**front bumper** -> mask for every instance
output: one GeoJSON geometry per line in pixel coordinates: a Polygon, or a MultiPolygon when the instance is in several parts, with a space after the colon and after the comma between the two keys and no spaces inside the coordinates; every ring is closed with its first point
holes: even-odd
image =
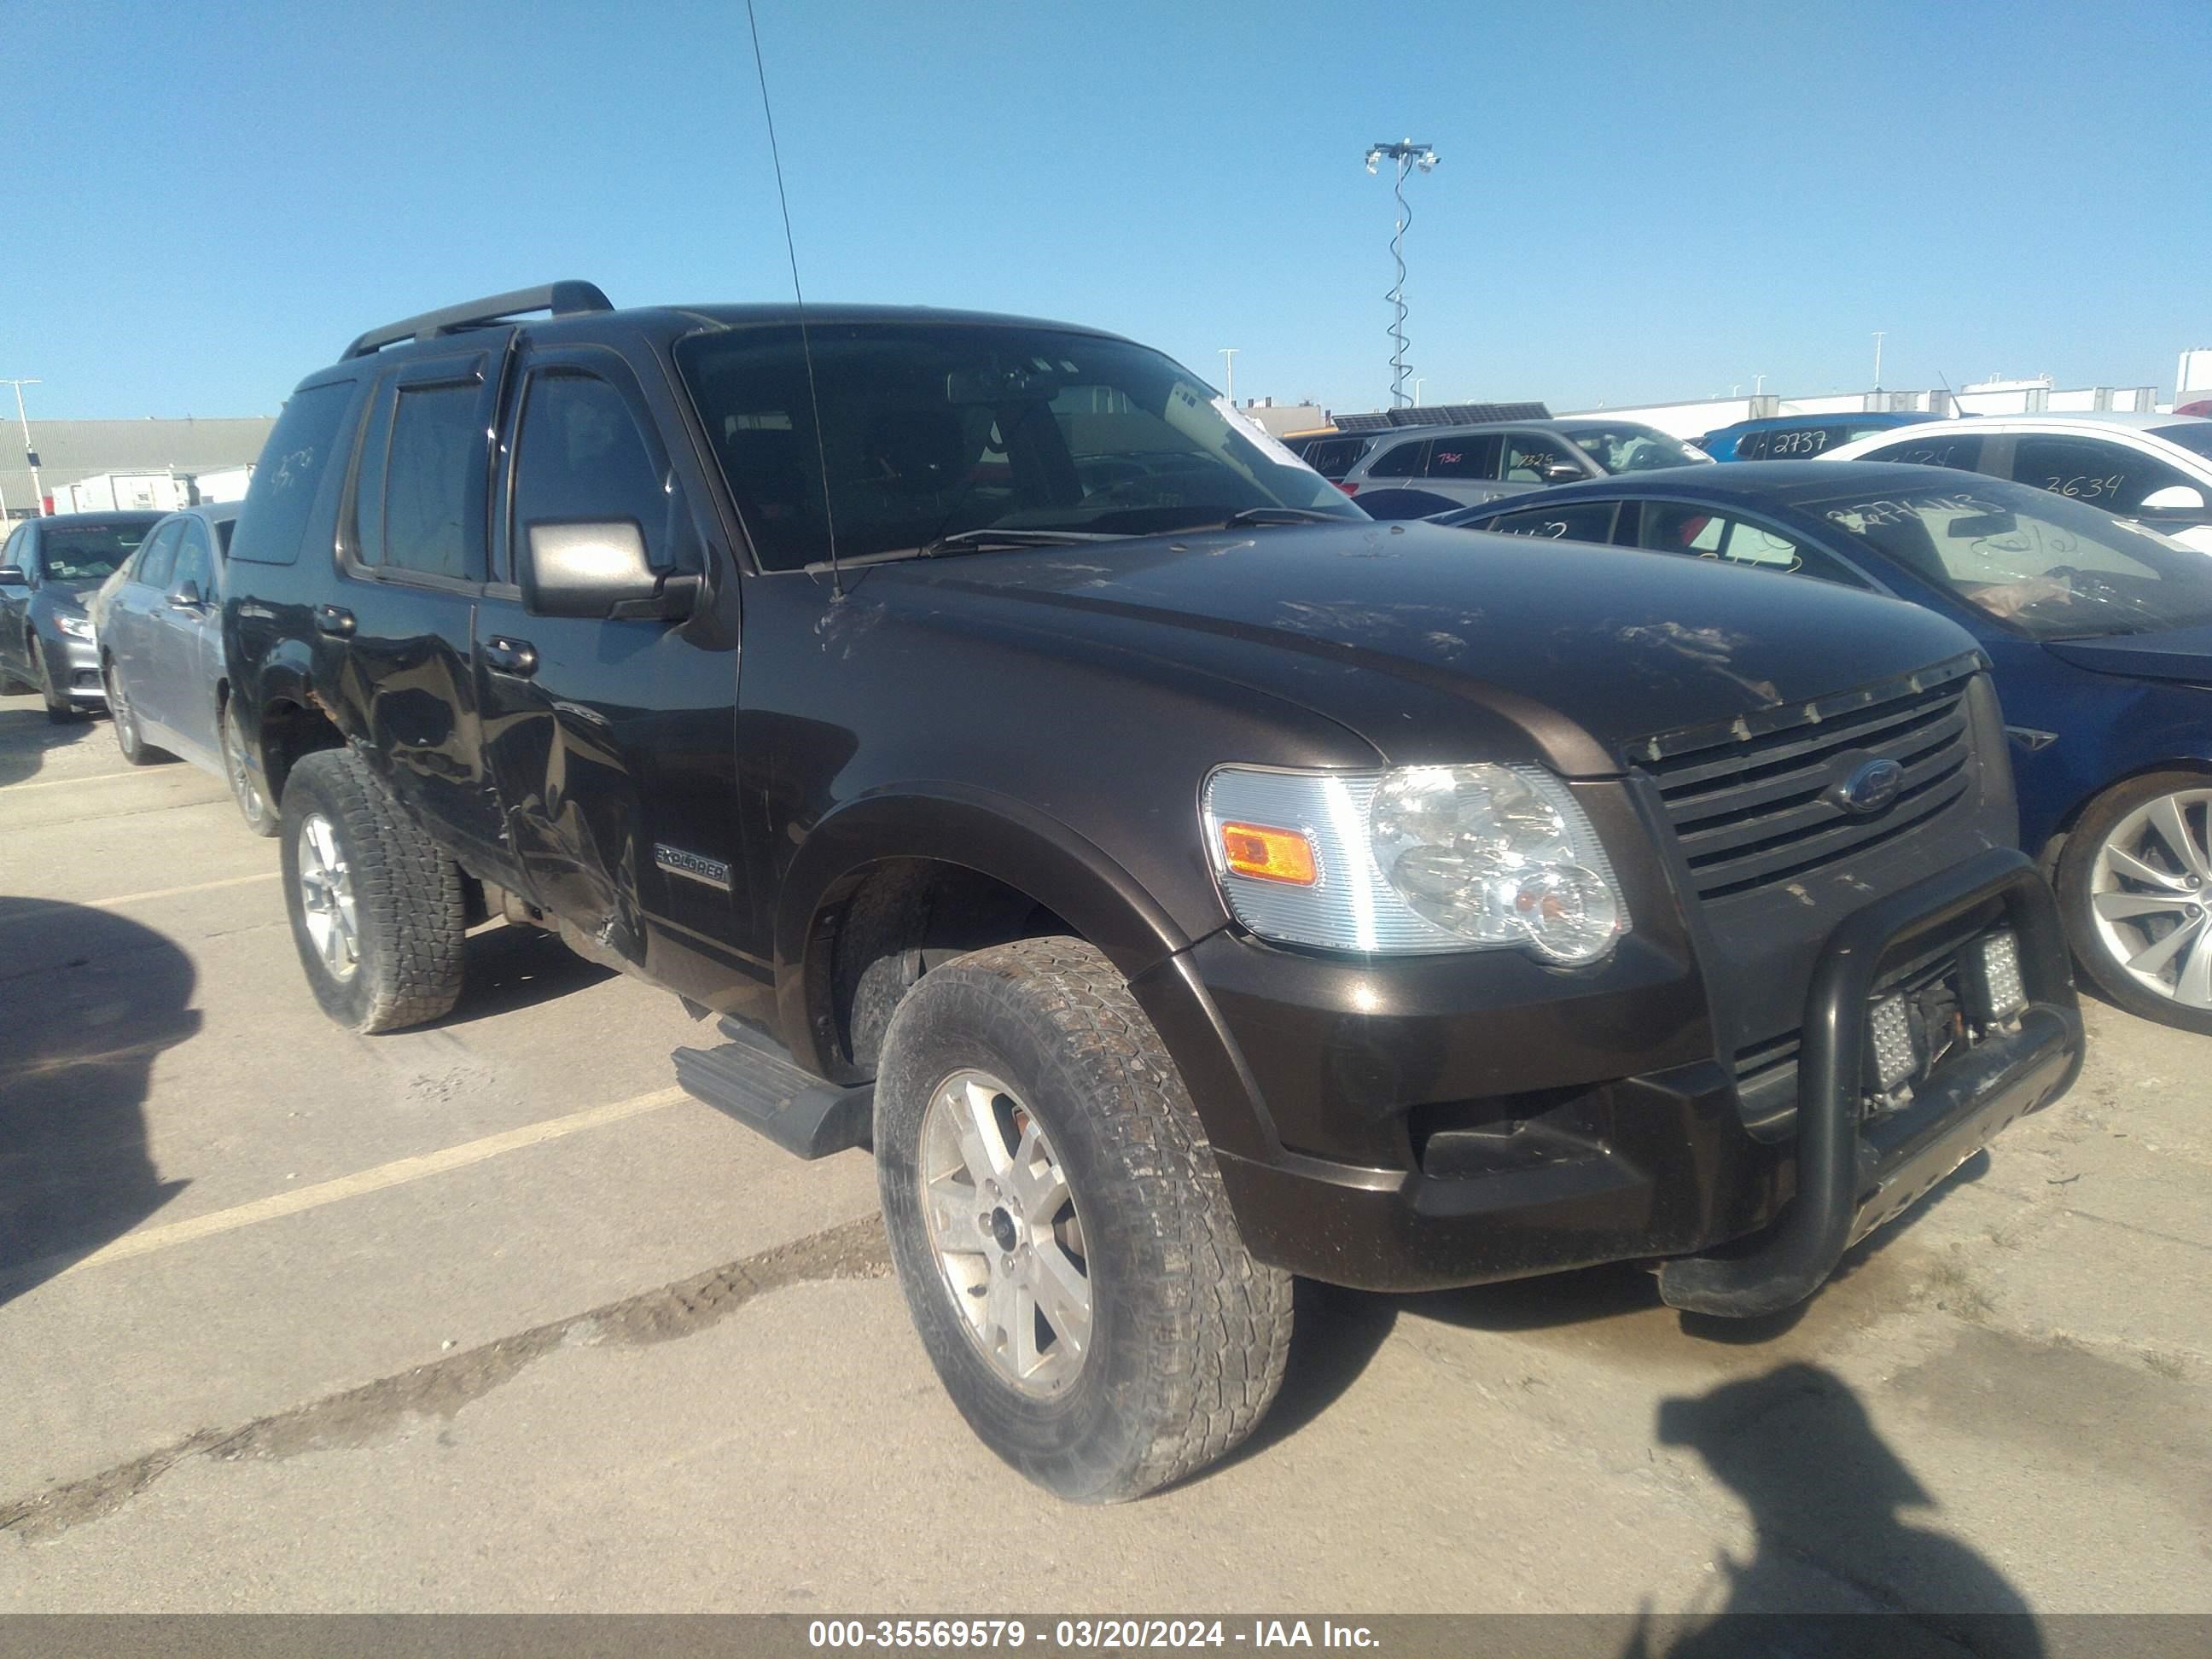
{"type": "MultiPolygon", "coordinates": [[[[1301,1149],[1293,1133],[1315,1112],[1272,1110],[1273,1144],[1215,1145],[1224,1185],[1253,1253],[1291,1272],[1364,1289],[1408,1290],[1468,1285],[1614,1261],[1662,1259],[1661,1293],[1675,1306],[1746,1316],[1790,1305],[1818,1287],[1850,1243],[1890,1219],[2012,1121],[2062,1095],[2081,1064],[2081,1029],[2055,901],[2026,857],[1997,848],[1852,913],[1832,932],[1807,994],[1794,1128],[1752,1133],[1732,1070],[1715,1060],[1694,976],[1672,977],[1662,961],[1623,962],[1611,991],[1488,1012],[1463,1010],[1388,1018],[1389,1044],[1351,1042],[1342,1009],[1256,1001],[1249,945],[1222,938],[1190,953],[1255,1095],[1271,1106],[1296,1073],[1323,1075],[1317,1092],[1363,1128],[1369,1160],[1357,1164],[1301,1149]],[[2011,1029],[1997,1029],[1928,1073],[1903,1111],[1863,1125],[1861,1069],[1869,1000],[1894,965],[1936,943],[1962,942],[2001,922],[2014,930],[2030,1006],[2011,1029]],[[1395,1102],[1395,1115],[1376,1113],[1346,1088],[1382,1064],[1373,1094],[1395,1102]],[[1329,1034],[1312,1054],[1283,1054],[1299,1024],[1329,1034]],[[1605,1071],[1633,1054],[1642,1064],[1605,1071]]],[[[1283,971],[1303,986],[1358,970],[1306,963],[1283,971]]]]}
{"type": "Polygon", "coordinates": [[[61,651],[58,655],[50,655],[48,659],[58,682],[58,689],[65,692],[72,703],[105,707],[107,699],[100,672],[99,648],[95,641],[60,635],[61,651]]]}

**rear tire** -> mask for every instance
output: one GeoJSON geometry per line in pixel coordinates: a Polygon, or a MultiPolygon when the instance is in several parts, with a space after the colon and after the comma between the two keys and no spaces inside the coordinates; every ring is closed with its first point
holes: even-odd
{"type": "Polygon", "coordinates": [[[2212,775],[2171,770],[2129,779],[2112,787],[2086,807],[2063,844],[2054,881],[2072,950],[2084,973],[2112,1002],[2140,1017],[2187,1030],[2212,1035],[2212,775]]]}
{"type": "Polygon", "coordinates": [[[391,799],[362,759],[347,750],[312,752],[295,764],[287,781],[282,814],[282,872],[295,945],[316,999],[331,1018],[350,1030],[368,1034],[418,1024],[449,1012],[462,991],[466,921],[463,872],[391,799]]]}
{"type": "Polygon", "coordinates": [[[1265,1414],[1282,1380],[1292,1322],[1291,1276],[1255,1261],[1243,1246],[1196,1112],[1164,1045],[1109,962],[1076,939],[1048,937],[979,951],[927,973],[901,1000],[887,1030],[875,1093],[875,1146],[881,1197],[894,1261],[919,1335],[952,1401],[988,1447],[1035,1482],[1073,1502],[1133,1499],[1212,1463],[1242,1442],[1265,1414]]]}
{"type": "Polygon", "coordinates": [[[248,831],[263,837],[276,836],[281,826],[281,817],[270,801],[249,760],[233,699],[226,698],[219,716],[219,744],[225,777],[248,831]]]}

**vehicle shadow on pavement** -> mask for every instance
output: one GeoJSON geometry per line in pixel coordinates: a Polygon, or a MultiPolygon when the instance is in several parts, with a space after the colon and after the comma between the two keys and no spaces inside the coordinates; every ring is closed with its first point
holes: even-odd
{"type": "Polygon", "coordinates": [[[428,1029],[452,1027],[539,1005],[593,987],[617,976],[617,970],[586,960],[565,945],[555,933],[533,927],[504,923],[474,933],[467,941],[465,979],[461,998],[451,1012],[428,1029]]]}
{"type": "Polygon", "coordinates": [[[149,1153],[143,1106],[155,1057],[197,1034],[202,1018],[190,1006],[197,975],[185,952],[163,935],[111,911],[18,896],[0,896],[0,1305],[127,1232],[169,1201],[187,1182],[160,1180],[149,1153]]]}
{"type": "Polygon", "coordinates": [[[1863,1403],[1842,1379],[1822,1366],[1796,1362],[1693,1395],[1662,1400],[1655,1417],[1657,1444],[1691,1449],[1748,1510],[1755,1539],[1749,1560],[1716,1552],[1726,1601],[1714,1617],[1642,1617],[1622,1659],[1773,1653],[1783,1633],[1750,1616],[1800,1613],[1811,1594],[1824,1602],[1899,1614],[1874,1627],[1850,1613],[1788,1627],[1786,1648],[1794,1656],[1975,1652],[2031,1659],[2045,1647],[2026,1600],[1993,1565],[1963,1540],[1908,1522],[1899,1511],[1936,1508],[1936,1500],[1875,1427],[1863,1403]]]}
{"type": "Polygon", "coordinates": [[[93,721],[80,719],[59,725],[49,721],[40,700],[35,696],[0,699],[0,787],[31,779],[40,770],[46,753],[82,741],[96,729],[93,721]]]}

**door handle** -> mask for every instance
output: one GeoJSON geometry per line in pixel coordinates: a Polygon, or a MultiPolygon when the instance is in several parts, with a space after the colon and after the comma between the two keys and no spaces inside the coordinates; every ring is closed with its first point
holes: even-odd
{"type": "Polygon", "coordinates": [[[313,614],[313,623],[318,631],[327,635],[342,638],[352,635],[356,628],[356,619],[350,610],[325,604],[315,606],[313,614]]]}
{"type": "Polygon", "coordinates": [[[533,674],[538,665],[538,653],[530,642],[507,636],[494,635],[484,638],[482,646],[483,654],[487,665],[493,671],[517,678],[527,678],[533,674]]]}

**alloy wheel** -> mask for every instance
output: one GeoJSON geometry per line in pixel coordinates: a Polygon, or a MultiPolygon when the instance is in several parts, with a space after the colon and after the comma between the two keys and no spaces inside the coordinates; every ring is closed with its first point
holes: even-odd
{"type": "Polygon", "coordinates": [[[1079,1376],[1091,1344],[1094,1300],[1080,1218],[1061,1163],[1042,1127],[1007,1084],[984,1072],[964,1069],[947,1079],[934,1093],[922,1124],[918,1173],[928,1236],[945,1285],[969,1335],[994,1371],[1024,1394],[1048,1398],[1063,1393],[1079,1376]]]}
{"type": "Polygon", "coordinates": [[[315,951],[333,979],[344,982],[357,970],[359,958],[359,939],[350,870],[332,823],[320,813],[311,813],[302,821],[297,839],[298,880],[306,927],[315,951]]]}
{"type": "Polygon", "coordinates": [[[263,799],[245,759],[242,736],[237,720],[234,703],[226,703],[222,717],[222,749],[227,778],[234,797],[249,822],[258,822],[264,811],[263,799]]]}
{"type": "Polygon", "coordinates": [[[2100,945],[2132,978],[2154,994],[2194,1009],[2212,1009],[2212,918],[2207,915],[2212,878],[2212,788],[2185,790],[2158,797],[2120,818],[2095,852],[2090,873],[2090,903],[2100,945]]]}

